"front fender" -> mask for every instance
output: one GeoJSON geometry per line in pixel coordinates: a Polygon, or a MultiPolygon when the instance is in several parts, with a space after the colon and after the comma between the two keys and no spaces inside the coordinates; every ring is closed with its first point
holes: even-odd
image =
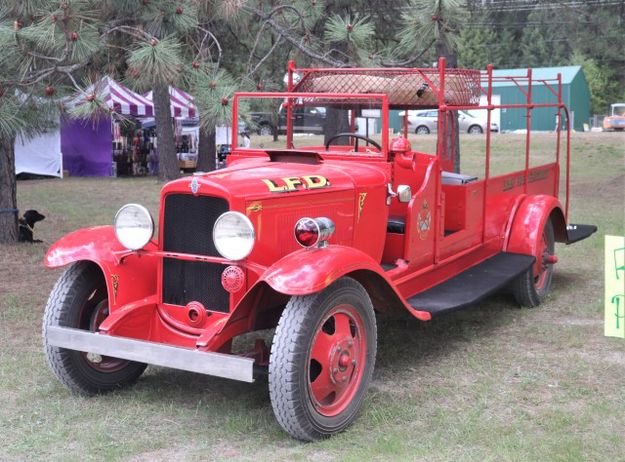
{"type": "MultiPolygon", "coordinates": [[[[79,261],[91,261],[99,266],[105,279],[109,295],[109,304],[112,312],[117,307],[156,294],[157,270],[158,259],[143,256],[139,253],[130,253],[120,261],[119,254],[127,250],[119,242],[116,237],[112,226],[102,226],[82,229],[71,233],[63,237],[49,248],[44,258],[44,265],[49,268],[55,268],[79,261]]],[[[156,250],[156,243],[152,241],[145,247],[145,251],[156,250]]]]}
{"type": "Polygon", "coordinates": [[[558,242],[566,241],[566,225],[562,206],[557,198],[547,195],[535,195],[526,197],[520,205],[514,217],[507,244],[504,250],[508,252],[532,255],[536,257],[536,261],[534,271],[538,270],[537,266],[542,259],[539,246],[543,229],[547,221],[551,219],[554,230],[555,237],[558,242]]]}
{"type": "Polygon", "coordinates": [[[343,276],[353,277],[363,285],[372,298],[389,305],[400,304],[414,316],[421,320],[428,320],[432,317],[429,313],[417,310],[410,306],[387,277],[379,263],[367,254],[357,249],[350,247],[338,245],[332,245],[326,248],[316,249],[302,249],[286,256],[267,269],[260,279],[269,285],[274,291],[291,296],[312,294],[324,289],[343,276]]]}
{"type": "Polygon", "coordinates": [[[332,245],[325,248],[303,249],[292,253],[282,258],[267,269],[261,277],[271,288],[280,293],[288,295],[306,295],[317,292],[327,287],[339,278],[356,270],[370,270],[378,273],[382,272],[379,264],[368,255],[357,249],[340,245],[332,245]]]}

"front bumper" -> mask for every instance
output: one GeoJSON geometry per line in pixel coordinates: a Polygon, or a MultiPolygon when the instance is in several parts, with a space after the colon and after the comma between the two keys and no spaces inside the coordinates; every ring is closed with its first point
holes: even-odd
{"type": "Polygon", "coordinates": [[[54,326],[48,326],[47,331],[47,341],[49,345],[62,348],[155,365],[247,382],[254,382],[254,359],[238,356],[212,352],[207,352],[128,338],[107,335],[73,328],[54,326]]]}

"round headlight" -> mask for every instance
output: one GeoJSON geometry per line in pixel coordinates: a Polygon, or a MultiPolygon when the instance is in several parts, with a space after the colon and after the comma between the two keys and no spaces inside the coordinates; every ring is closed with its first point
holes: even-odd
{"type": "Polygon", "coordinates": [[[136,204],[127,204],[120,208],[115,217],[114,224],[115,233],[120,243],[129,250],[138,250],[142,248],[151,240],[154,230],[154,222],[148,210],[143,206],[136,204]]]}
{"type": "Polygon", "coordinates": [[[213,231],[213,238],[215,246],[220,255],[229,260],[237,261],[246,258],[251,252],[253,248],[255,239],[255,232],[251,222],[243,213],[229,211],[224,213],[216,220],[213,231]]]}

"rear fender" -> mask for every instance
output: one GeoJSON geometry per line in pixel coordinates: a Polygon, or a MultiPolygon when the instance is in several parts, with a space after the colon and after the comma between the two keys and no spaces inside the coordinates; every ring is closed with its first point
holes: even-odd
{"type": "Polygon", "coordinates": [[[504,251],[536,256],[534,271],[538,273],[538,266],[542,260],[539,246],[543,229],[549,219],[551,221],[554,229],[555,241],[560,242],[567,242],[566,223],[562,206],[557,198],[547,195],[534,195],[525,198],[516,211],[504,251]]]}
{"type": "MultiPolygon", "coordinates": [[[[80,261],[91,261],[99,266],[106,281],[111,311],[128,303],[156,294],[157,270],[158,259],[143,256],[139,253],[124,253],[129,251],[121,245],[116,237],[112,226],[102,226],[82,229],[65,236],[50,247],[44,258],[44,265],[49,268],[56,268],[80,261]],[[124,258],[120,260],[121,254],[125,254],[124,258]]],[[[156,244],[153,240],[146,246],[145,250],[156,250],[156,244]]]]}

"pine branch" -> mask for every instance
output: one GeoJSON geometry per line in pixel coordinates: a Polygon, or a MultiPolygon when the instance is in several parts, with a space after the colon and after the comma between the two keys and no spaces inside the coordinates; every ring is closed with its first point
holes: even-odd
{"type": "Polygon", "coordinates": [[[334,59],[324,54],[322,54],[308,46],[304,45],[303,39],[299,40],[291,35],[285,26],[281,25],[270,16],[259,10],[248,5],[243,5],[242,10],[257,17],[266,22],[281,36],[290,44],[309,57],[334,67],[345,67],[347,63],[334,59]]]}

